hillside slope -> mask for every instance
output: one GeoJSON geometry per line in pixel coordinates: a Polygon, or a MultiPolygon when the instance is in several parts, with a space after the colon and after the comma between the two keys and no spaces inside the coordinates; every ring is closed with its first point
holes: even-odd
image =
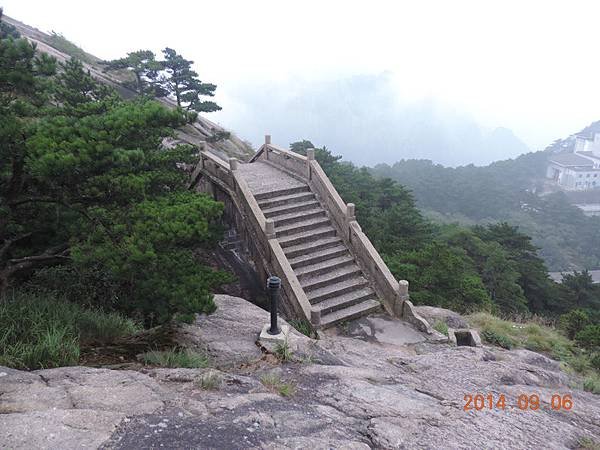
{"type": "MultiPolygon", "coordinates": [[[[4,15],[2,20],[15,26],[21,35],[37,45],[38,51],[54,56],[57,60],[62,62],[74,56],[81,60],[94,78],[113,87],[125,98],[130,98],[136,96],[136,92],[124,86],[123,82],[128,80],[130,74],[126,72],[116,72],[104,73],[100,64],[101,59],[87,53],[78,48],[59,35],[51,35],[4,15]]],[[[181,143],[196,145],[203,141],[208,141],[208,149],[222,158],[235,157],[244,160],[249,159],[254,153],[250,145],[219,125],[205,118],[199,116],[195,122],[187,125],[178,131],[178,138],[181,143]],[[212,137],[220,133],[229,133],[229,137],[215,142],[210,142],[212,137]]],[[[175,102],[167,98],[160,98],[159,101],[169,107],[176,107],[175,102]]]]}

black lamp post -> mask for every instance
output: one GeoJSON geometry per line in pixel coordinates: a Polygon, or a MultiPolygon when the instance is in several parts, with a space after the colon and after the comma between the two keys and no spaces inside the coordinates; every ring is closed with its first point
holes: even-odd
{"type": "Polygon", "coordinates": [[[277,309],[280,288],[281,286],[281,278],[274,276],[270,276],[267,281],[267,289],[269,293],[270,299],[270,320],[271,324],[270,328],[267,332],[271,335],[276,335],[282,333],[278,326],[277,309]]]}

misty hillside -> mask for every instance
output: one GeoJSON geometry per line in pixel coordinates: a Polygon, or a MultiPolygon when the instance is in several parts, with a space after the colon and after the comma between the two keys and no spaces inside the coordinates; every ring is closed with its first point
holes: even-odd
{"type": "MultiPolygon", "coordinates": [[[[4,15],[2,20],[14,26],[19,33],[37,46],[37,50],[52,55],[59,61],[64,61],[72,57],[81,60],[94,78],[113,87],[125,98],[130,98],[137,95],[134,91],[128,88],[125,84],[132,79],[130,73],[124,71],[118,72],[105,72],[100,64],[101,59],[89,54],[69,41],[60,34],[53,32],[49,34],[4,15]]],[[[235,157],[242,159],[247,159],[254,153],[250,145],[240,139],[234,134],[226,130],[219,125],[203,117],[199,117],[195,122],[187,125],[177,132],[177,136],[180,142],[196,145],[201,142],[207,142],[209,150],[224,158],[235,157]],[[221,136],[225,133],[226,138],[215,139],[217,136],[221,136]]],[[[166,105],[172,107],[176,106],[174,102],[167,98],[161,98],[161,102],[166,105]]]]}
{"type": "Polygon", "coordinates": [[[476,167],[471,165],[454,168],[447,167],[422,159],[401,160],[391,165],[379,164],[372,169],[372,173],[380,177],[390,177],[411,189],[419,207],[428,217],[439,223],[457,223],[469,225],[506,221],[519,227],[521,231],[531,236],[535,245],[540,248],[540,255],[552,271],[592,269],[600,267],[599,217],[586,217],[580,209],[572,204],[575,194],[581,199],[581,193],[569,193],[548,189],[544,178],[549,153],[559,151],[570,151],[576,134],[588,134],[593,130],[600,129],[599,121],[573,135],[555,142],[544,151],[525,154],[514,159],[499,161],[484,167],[476,167]]]}
{"type": "Polygon", "coordinates": [[[451,166],[470,164],[482,165],[528,152],[528,147],[507,128],[487,130],[466,114],[432,100],[409,102],[399,100],[391,77],[387,74],[353,76],[332,81],[307,82],[298,80],[282,83],[268,81],[264,85],[250,86],[234,94],[238,102],[233,110],[227,111],[227,123],[254,142],[260,142],[263,130],[267,130],[281,142],[291,142],[302,137],[309,137],[315,141],[324,143],[343,155],[345,159],[361,165],[373,165],[377,163],[393,163],[401,159],[422,158],[451,166]]]}

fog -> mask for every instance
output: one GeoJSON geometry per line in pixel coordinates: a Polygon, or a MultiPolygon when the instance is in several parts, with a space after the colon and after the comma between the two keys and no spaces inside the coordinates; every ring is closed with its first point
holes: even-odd
{"type": "Polygon", "coordinates": [[[357,164],[370,165],[383,162],[392,163],[404,158],[430,159],[443,165],[487,164],[495,160],[516,156],[530,149],[509,130],[504,128],[489,129],[482,127],[470,116],[434,99],[403,101],[396,97],[391,74],[379,75],[360,75],[333,80],[308,82],[299,80],[258,84],[241,87],[234,95],[236,103],[227,109],[227,124],[254,143],[260,143],[265,131],[271,133],[274,141],[286,145],[295,140],[308,139],[318,146],[324,145],[334,152],[357,164]]]}
{"type": "Polygon", "coordinates": [[[216,100],[224,110],[207,116],[236,132],[257,146],[267,132],[281,145],[303,138],[328,147],[352,161],[369,164],[419,157],[450,165],[487,162],[514,156],[529,149],[538,150],[600,118],[600,91],[598,87],[597,22],[600,4],[591,0],[574,2],[498,0],[483,2],[474,0],[402,2],[315,1],[292,2],[225,0],[217,2],[189,2],[170,9],[163,3],[147,1],[118,2],[113,0],[94,2],[3,0],[4,13],[46,31],[55,30],[97,56],[111,60],[139,48],[158,51],[168,45],[196,62],[195,67],[204,81],[218,84],[216,100]]]}

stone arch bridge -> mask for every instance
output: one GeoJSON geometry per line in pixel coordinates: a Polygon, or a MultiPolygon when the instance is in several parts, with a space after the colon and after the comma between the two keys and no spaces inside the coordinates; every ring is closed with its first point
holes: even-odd
{"type": "Polygon", "coordinates": [[[192,174],[190,187],[200,192],[206,192],[225,204],[225,216],[241,236],[245,247],[245,255],[263,281],[272,274],[282,278],[283,290],[282,310],[287,317],[307,320],[316,328],[323,328],[384,309],[388,314],[409,321],[423,331],[431,332],[428,323],[416,314],[408,297],[408,281],[396,280],[357,222],[354,213],[354,205],[344,203],[314,156],[314,149],[309,149],[304,156],[271,144],[270,136],[265,136],[265,142],[251,160],[245,163],[233,158],[226,161],[210,151],[206,144],[201,145],[199,162],[192,174]]]}

